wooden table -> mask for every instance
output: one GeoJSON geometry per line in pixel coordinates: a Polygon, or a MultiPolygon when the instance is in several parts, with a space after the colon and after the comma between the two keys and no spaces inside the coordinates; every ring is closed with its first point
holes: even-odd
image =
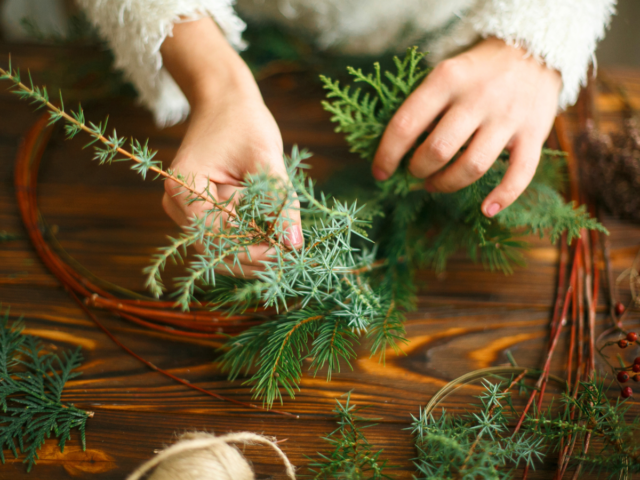
{"type": "MultiPolygon", "coordinates": [[[[544,354],[555,289],[559,248],[532,237],[527,266],[510,276],[487,272],[463,258],[454,258],[445,274],[420,273],[421,286],[417,311],[410,313],[406,331],[410,342],[402,356],[389,355],[385,367],[368,357],[366,345],[358,349],[362,356],[330,382],[306,376],[295,400],[287,399],[281,409],[300,415],[299,420],[249,410],[203,396],[152,371],[119,349],[85,316],[38,259],[23,230],[15,200],[12,171],[19,140],[38,116],[31,107],[2,90],[0,94],[0,230],[19,233],[23,239],[0,245],[0,302],[12,306],[12,317],[24,314],[29,331],[63,348],[81,345],[86,358],[82,377],[69,383],[63,398],[97,414],[87,424],[87,452],[82,452],[76,435],[61,455],[54,441],[48,441],[32,474],[28,475],[22,462],[10,459],[0,470],[0,479],[43,478],[120,479],[182,432],[203,429],[219,433],[248,430],[288,440],[281,445],[294,464],[302,467],[308,462],[303,458],[327,447],[320,437],[335,428],[331,412],[337,397],[350,390],[357,405],[371,405],[370,415],[381,418],[368,436],[392,464],[400,465],[397,478],[411,478],[415,453],[409,427],[411,419],[439,388],[455,377],[475,369],[508,363],[505,353],[508,349],[520,365],[538,367],[544,354]]],[[[45,154],[39,182],[39,206],[49,225],[55,225],[58,240],[71,255],[100,277],[134,290],[143,290],[143,268],[156,247],[166,244],[165,236],[179,233],[161,208],[162,183],[141,180],[123,164],[103,168],[91,161],[91,151],[82,150],[83,138],[64,143],[57,134],[45,154]]],[[[322,93],[318,84],[301,75],[279,75],[260,83],[266,100],[281,128],[287,150],[294,142],[315,152],[314,175],[322,179],[348,162],[357,161],[333,129],[319,103],[322,93]]],[[[250,387],[226,380],[215,365],[217,342],[173,338],[140,328],[98,311],[100,317],[122,342],[153,363],[200,386],[243,401],[250,400],[250,387]]],[[[110,123],[121,134],[149,140],[161,160],[170,162],[186,129],[182,125],[158,131],[153,125],[151,115],[125,98],[87,107],[87,118],[96,121],[110,114],[110,123]]],[[[640,244],[640,226],[605,218],[604,222],[611,232],[611,258],[616,274],[631,264],[640,244]]],[[[6,52],[13,51],[13,62],[41,77],[54,63],[53,47],[21,47],[0,45],[1,63],[6,63],[6,52]]],[[[246,450],[259,478],[284,478],[282,468],[271,452],[254,446],[246,450]]],[[[596,102],[603,125],[614,129],[620,105],[614,95],[600,94],[596,102]]],[[[608,73],[625,82],[635,100],[640,100],[640,70],[615,70],[608,73]]],[[[456,396],[444,406],[460,412],[471,401],[469,396],[456,396]]],[[[566,360],[564,338],[553,366],[560,372],[566,360]]],[[[599,328],[605,323],[604,290],[599,307],[599,328]]],[[[548,478],[551,468],[540,468],[529,478],[548,478]]],[[[629,300],[628,291],[622,288],[623,301],[629,300]]],[[[632,411],[640,412],[635,400],[632,411]]]]}

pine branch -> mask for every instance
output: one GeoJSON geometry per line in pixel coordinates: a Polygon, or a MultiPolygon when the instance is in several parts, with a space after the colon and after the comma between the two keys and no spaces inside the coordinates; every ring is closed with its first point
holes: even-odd
{"type": "Polygon", "coordinates": [[[52,434],[58,438],[58,444],[62,452],[66,443],[71,437],[71,430],[75,428],[79,429],[83,451],[86,447],[85,428],[87,419],[93,416],[93,412],[87,412],[61,401],[63,389],[68,381],[80,375],[76,370],[83,360],[79,348],[71,353],[65,352],[61,356],[45,351],[39,340],[34,337],[23,334],[24,325],[21,320],[9,323],[9,309],[0,314],[0,406],[6,415],[0,418],[0,459],[5,462],[4,449],[9,449],[17,459],[19,450],[24,454],[28,472],[37,463],[38,452],[52,434]]]}
{"type": "Polygon", "coordinates": [[[579,238],[581,230],[594,230],[607,233],[606,229],[595,219],[590,217],[585,206],[577,206],[572,202],[566,204],[560,194],[548,185],[535,182],[527,190],[516,203],[504,210],[499,216],[499,222],[507,228],[523,228],[526,233],[538,234],[542,238],[546,233],[552,242],[556,242],[562,234],[566,232],[568,245],[575,238],[579,238]]]}

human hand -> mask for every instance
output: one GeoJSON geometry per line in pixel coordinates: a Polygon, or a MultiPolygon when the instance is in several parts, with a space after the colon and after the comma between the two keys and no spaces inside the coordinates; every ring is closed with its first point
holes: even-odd
{"type": "MultiPolygon", "coordinates": [[[[174,27],[174,37],[166,40],[161,50],[165,64],[187,96],[191,106],[190,122],[185,136],[171,167],[173,171],[189,179],[197,192],[209,191],[217,202],[226,202],[235,194],[231,206],[238,200],[237,191],[246,176],[264,171],[285,181],[289,181],[284,163],[282,138],[276,122],[264,103],[250,71],[238,56],[230,48],[210,18],[199,21],[179,24],[174,27]],[[207,61],[211,56],[211,45],[205,46],[208,40],[212,41],[217,49],[214,63],[208,66],[207,61]]],[[[204,218],[207,211],[212,209],[212,203],[201,201],[189,202],[189,192],[172,180],[166,180],[163,206],[168,215],[181,227],[192,225],[193,217],[204,218]]],[[[239,254],[240,265],[227,263],[233,274],[247,276],[263,268],[263,262],[269,260],[269,245],[265,243],[249,247],[249,254],[239,254]]],[[[303,242],[299,210],[294,207],[282,213],[281,218],[285,218],[286,233],[281,240],[287,247],[294,248],[301,246],[303,242]]],[[[223,213],[223,221],[229,221],[228,215],[223,213]]]]}
{"type": "Polygon", "coordinates": [[[416,149],[408,165],[409,172],[416,177],[425,179],[425,188],[432,192],[454,192],[471,184],[483,176],[505,148],[510,152],[510,164],[502,181],[484,200],[481,209],[486,216],[492,217],[515,201],[526,188],[535,174],[543,144],[548,135],[557,111],[561,80],[560,74],[539,63],[522,49],[513,47],[496,38],[488,38],[468,51],[437,65],[424,81],[407,99],[394,115],[384,133],[373,162],[372,173],[377,180],[386,180],[395,171],[402,158],[411,148],[422,133],[435,124],[425,141],[416,149]],[[453,164],[447,165],[468,140],[468,147],[453,164]]]}
{"type": "MultiPolygon", "coordinates": [[[[264,170],[288,183],[288,179],[283,160],[283,149],[281,136],[274,119],[262,101],[253,99],[240,99],[232,95],[233,100],[223,104],[210,105],[198,105],[193,110],[188,130],[170,169],[192,180],[196,191],[203,192],[208,189],[218,202],[224,202],[235,195],[232,205],[239,199],[237,190],[246,176],[264,170]]],[[[202,218],[213,207],[211,203],[202,201],[188,202],[188,193],[172,180],[166,180],[163,206],[168,215],[180,226],[190,226],[194,217],[202,218]]],[[[261,269],[263,261],[268,260],[269,245],[265,243],[249,247],[249,254],[239,254],[241,266],[229,264],[235,275],[247,275],[261,269]]],[[[282,213],[281,217],[287,218],[287,236],[281,240],[290,247],[299,247],[302,243],[299,211],[294,208],[282,213]]],[[[228,215],[223,214],[223,220],[228,221],[228,215]]]]}

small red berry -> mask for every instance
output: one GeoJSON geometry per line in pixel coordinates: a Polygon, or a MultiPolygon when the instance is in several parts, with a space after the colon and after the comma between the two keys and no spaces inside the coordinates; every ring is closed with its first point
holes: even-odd
{"type": "Polygon", "coordinates": [[[615,306],[615,311],[618,316],[622,315],[623,314],[625,310],[625,306],[620,302],[617,302],[615,306]]]}
{"type": "Polygon", "coordinates": [[[618,341],[618,344],[619,348],[623,349],[627,347],[628,345],[628,344],[627,340],[623,339],[622,339],[618,341]]]}
{"type": "Polygon", "coordinates": [[[618,381],[621,383],[625,383],[629,380],[629,376],[627,372],[623,370],[623,371],[618,372],[617,377],[618,381]]]}
{"type": "Polygon", "coordinates": [[[634,342],[637,340],[638,336],[636,332],[629,332],[626,337],[629,342],[634,342]]]}
{"type": "Polygon", "coordinates": [[[624,387],[621,391],[621,396],[624,398],[628,398],[632,396],[633,394],[633,390],[630,388],[632,387],[626,386],[628,387],[624,387]]]}
{"type": "Polygon", "coordinates": [[[635,364],[635,362],[632,366],[632,367],[633,372],[637,372],[636,373],[640,372],[640,364],[635,364]]]}
{"type": "Polygon", "coordinates": [[[640,380],[640,374],[637,374],[632,377],[634,381],[635,382],[639,382],[640,380]]]}
{"type": "Polygon", "coordinates": [[[640,364],[640,357],[636,357],[634,361],[634,364],[640,364]]]}

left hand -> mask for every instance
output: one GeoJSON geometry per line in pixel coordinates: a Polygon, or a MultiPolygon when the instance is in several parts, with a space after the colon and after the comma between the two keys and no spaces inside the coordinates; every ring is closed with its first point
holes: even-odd
{"type": "Polygon", "coordinates": [[[515,201],[534,177],[543,145],[551,129],[558,107],[558,98],[562,83],[560,74],[540,63],[523,49],[513,47],[496,38],[488,38],[464,53],[439,63],[425,80],[407,99],[395,114],[387,127],[375,156],[372,171],[377,181],[389,178],[421,134],[437,121],[433,129],[426,139],[416,150],[408,166],[409,172],[416,177],[425,179],[425,187],[428,191],[453,192],[470,185],[484,175],[504,149],[510,151],[510,163],[502,182],[483,200],[482,211],[486,216],[492,217],[515,201]],[[447,165],[468,140],[468,147],[452,165],[447,165]]]}

